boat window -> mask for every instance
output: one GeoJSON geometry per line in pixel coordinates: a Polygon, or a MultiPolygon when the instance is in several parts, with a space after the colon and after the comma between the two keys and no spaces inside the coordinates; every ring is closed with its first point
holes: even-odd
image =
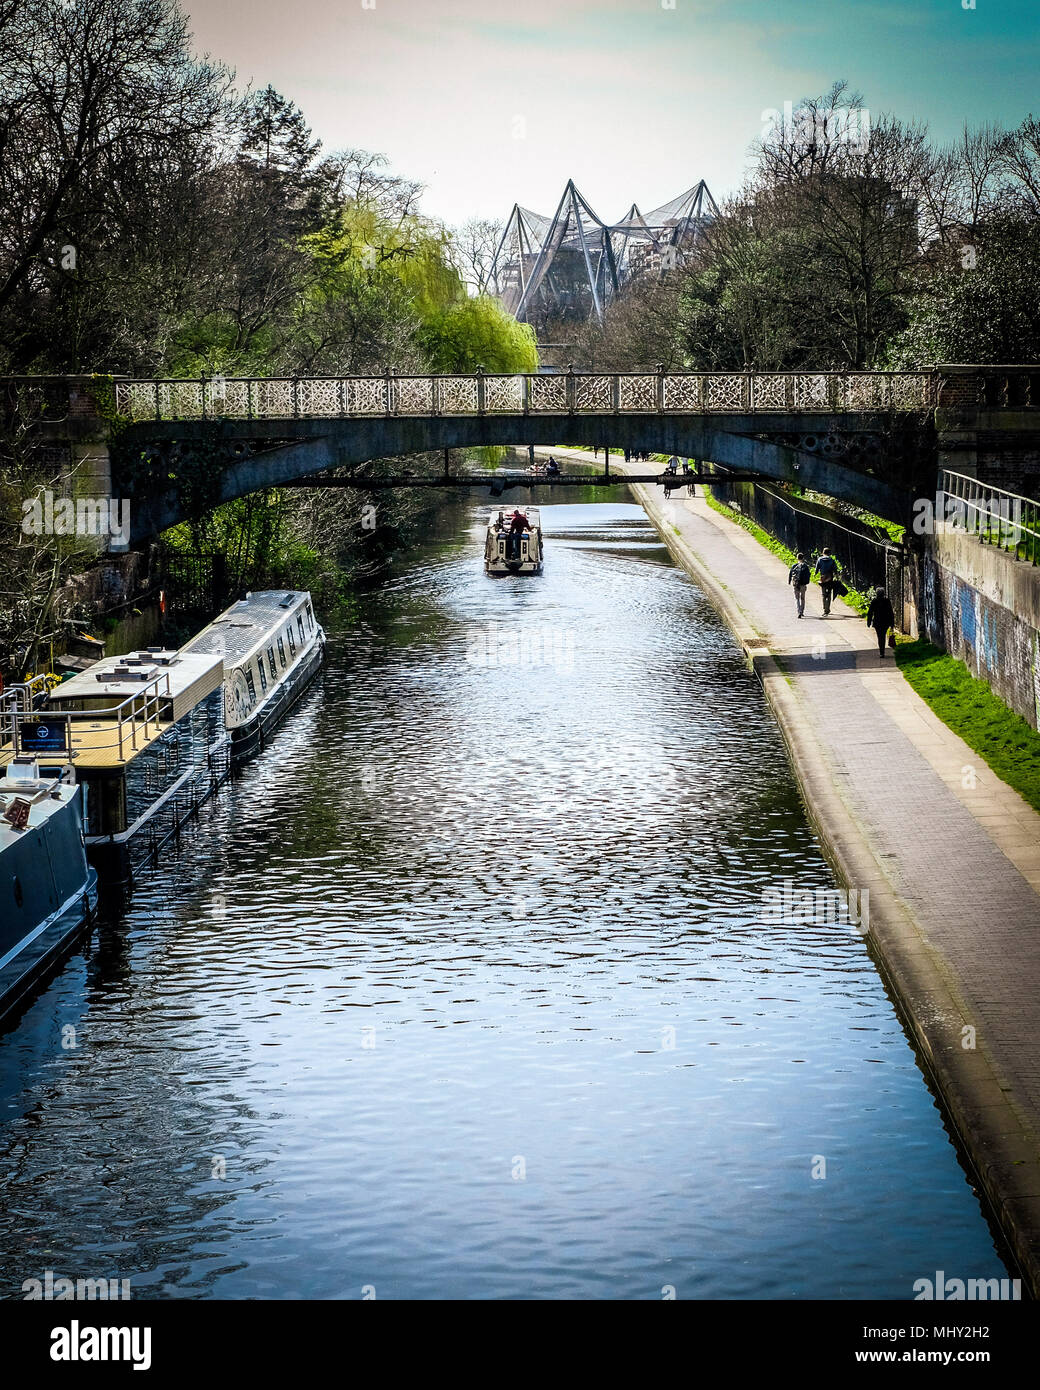
{"type": "Polygon", "coordinates": [[[246,666],[245,671],[246,679],[249,690],[251,700],[256,701],[256,689],[251,666],[246,666]]]}
{"type": "Polygon", "coordinates": [[[262,690],[266,692],[267,686],[267,681],[264,668],[263,657],[261,653],[257,658],[257,666],[262,690]]]}
{"type": "Polygon", "coordinates": [[[296,648],[291,626],[291,624],[286,630],[286,634],[289,644],[291,656],[295,656],[296,648]]]}
{"type": "Polygon", "coordinates": [[[273,681],[277,680],[277,671],[273,645],[267,648],[268,663],[271,677],[273,681]]]}
{"type": "Polygon", "coordinates": [[[305,635],[304,620],[302,614],[297,614],[297,623],[301,645],[304,644],[306,639],[305,635]]]}
{"type": "Polygon", "coordinates": [[[286,658],[284,645],[281,636],[278,636],[277,641],[281,665],[284,669],[286,665],[286,658]]]}
{"type": "Polygon", "coordinates": [[[307,622],[307,627],[309,631],[313,630],[313,615],[310,602],[305,603],[307,622]]]}

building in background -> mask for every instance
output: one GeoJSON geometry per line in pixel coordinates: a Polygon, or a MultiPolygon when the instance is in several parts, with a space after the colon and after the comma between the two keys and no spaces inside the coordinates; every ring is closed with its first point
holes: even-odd
{"type": "Polygon", "coordinates": [[[604,309],[629,281],[644,275],[659,274],[674,267],[695,244],[707,223],[719,210],[703,180],[685,193],[644,215],[635,203],[618,223],[607,224],[597,216],[571,179],[552,218],[514,205],[496,252],[490,286],[516,318],[540,328],[550,321],[603,319],[604,309]]]}

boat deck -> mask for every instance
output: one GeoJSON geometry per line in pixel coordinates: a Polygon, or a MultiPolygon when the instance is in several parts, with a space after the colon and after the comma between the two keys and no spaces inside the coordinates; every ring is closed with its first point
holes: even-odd
{"type": "MultiPolygon", "coordinates": [[[[101,771],[125,769],[135,759],[172,727],[172,721],[152,721],[147,728],[138,722],[133,736],[125,720],[122,727],[122,752],[119,746],[119,721],[112,719],[100,719],[96,721],[74,720],[71,725],[71,756],[66,759],[79,768],[101,771]]],[[[0,746],[0,769],[5,768],[15,756],[11,743],[0,746]]],[[[33,754],[42,762],[65,761],[66,755],[51,755],[33,754]]]]}

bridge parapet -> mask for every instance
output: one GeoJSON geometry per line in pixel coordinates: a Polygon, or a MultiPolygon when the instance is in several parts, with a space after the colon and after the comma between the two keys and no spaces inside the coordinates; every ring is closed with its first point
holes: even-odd
{"type": "Polygon", "coordinates": [[[215,419],[340,419],[378,416],[589,415],[620,414],[753,414],[903,412],[926,412],[936,404],[937,377],[933,372],[699,373],[638,372],[603,374],[571,372],[505,375],[364,376],[329,378],[225,378],[116,381],[116,405],[120,414],[136,421],[215,419]]]}
{"type": "Polygon", "coordinates": [[[1040,365],[1035,364],[945,364],[936,369],[938,377],[935,405],[956,410],[1040,410],[1040,365]]]}

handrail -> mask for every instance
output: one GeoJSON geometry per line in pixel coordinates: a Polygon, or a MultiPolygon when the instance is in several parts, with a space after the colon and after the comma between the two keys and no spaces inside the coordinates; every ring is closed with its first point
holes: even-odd
{"type": "Polygon", "coordinates": [[[954,529],[977,534],[982,542],[997,544],[1036,565],[1040,562],[1040,502],[953,470],[943,469],[940,475],[940,493],[942,500],[936,516],[954,529]],[[954,500],[952,508],[948,499],[954,500]]]}
{"type": "Polygon", "coordinates": [[[34,722],[62,719],[66,721],[69,732],[69,757],[74,756],[71,746],[72,726],[75,722],[112,723],[115,736],[110,743],[96,745],[100,747],[117,747],[119,760],[123,762],[125,738],[129,737],[131,748],[138,749],[138,730],[143,719],[143,732],[146,740],[150,726],[160,727],[161,700],[170,698],[170,673],[166,671],[158,674],[116,705],[97,709],[63,709],[58,705],[23,711],[12,711],[8,717],[11,732],[9,741],[17,752],[18,744],[17,734],[22,722],[30,719],[34,722]]]}
{"type": "Polygon", "coordinates": [[[136,379],[116,382],[117,410],[135,421],[223,418],[232,419],[365,418],[375,416],[446,416],[598,414],[847,412],[928,410],[936,404],[939,378],[935,371],[670,372],[661,369],[610,373],[580,372],[436,374],[249,378],[245,377],[136,379]]]}

